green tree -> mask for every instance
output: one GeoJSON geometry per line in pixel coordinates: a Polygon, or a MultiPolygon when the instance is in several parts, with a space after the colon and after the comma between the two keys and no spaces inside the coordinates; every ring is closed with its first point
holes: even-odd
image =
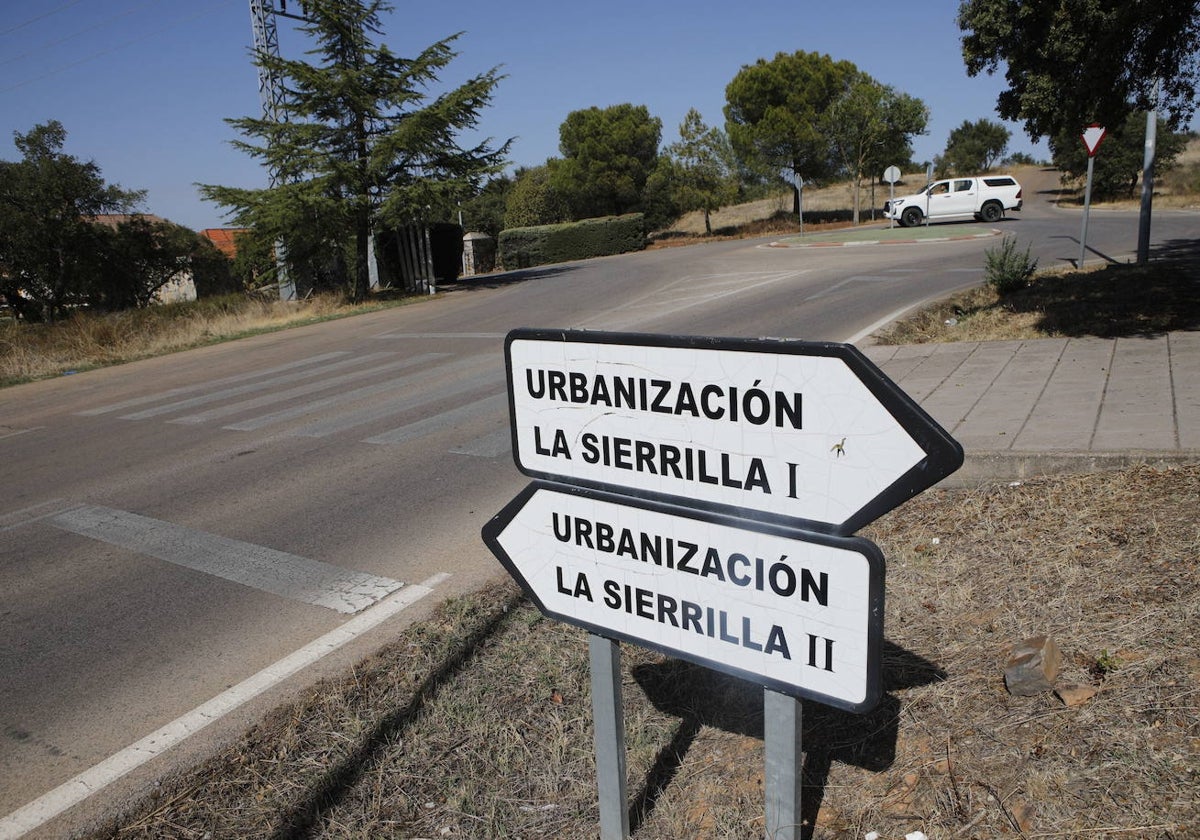
{"type": "Polygon", "coordinates": [[[145,307],[152,303],[159,291],[174,279],[207,267],[206,260],[212,245],[189,228],[169,222],[152,220],[143,216],[132,216],[107,232],[102,270],[90,285],[86,295],[90,305],[96,308],[114,310],[145,307]]]}
{"type": "Polygon", "coordinates": [[[999,123],[984,119],[975,122],[965,121],[949,133],[943,161],[958,174],[968,174],[987,171],[1004,156],[1011,133],[1006,127],[999,123]]]}
{"type": "Polygon", "coordinates": [[[103,268],[110,232],[91,222],[99,214],[130,212],[142,201],[144,193],[106,184],[95,161],[84,162],[62,152],[67,134],[61,123],[52,120],[25,133],[14,132],[14,142],[23,159],[15,162],[0,161],[0,292],[18,316],[26,320],[54,320],[71,307],[85,302],[103,268]]]}
{"type": "MultiPolygon", "coordinates": [[[[1093,197],[1100,199],[1134,197],[1144,162],[1144,142],[1146,115],[1142,113],[1131,113],[1122,124],[1107,129],[1105,138],[1096,155],[1093,166],[1093,197]]],[[[1054,166],[1081,182],[1087,177],[1087,153],[1077,130],[1051,140],[1054,166]]],[[[1158,170],[1169,168],[1186,147],[1188,136],[1169,131],[1165,120],[1159,120],[1155,165],[1158,170]]]]}
{"type": "Polygon", "coordinates": [[[485,233],[495,238],[504,228],[504,218],[508,201],[515,184],[515,178],[502,175],[489,179],[479,192],[467,200],[462,202],[461,208],[465,230],[485,233]]]}
{"type": "Polygon", "coordinates": [[[671,179],[673,203],[683,212],[703,210],[706,232],[712,234],[710,214],[735,200],[738,186],[733,170],[733,153],[728,139],[722,131],[705,124],[700,113],[694,108],[689,110],[679,128],[680,140],[666,148],[666,154],[674,163],[671,179]]]}
{"type": "Polygon", "coordinates": [[[503,228],[526,227],[558,223],[570,220],[570,211],[565,200],[552,185],[554,171],[561,162],[553,158],[542,166],[519,169],[507,199],[503,222],[503,228]]]}
{"type": "Polygon", "coordinates": [[[838,169],[836,155],[830,141],[830,108],[845,92],[858,71],[851,62],[834,60],[827,55],[800,51],[791,54],[779,53],[771,60],[760,59],[753,65],[743,66],[726,88],[726,131],[737,154],[777,173],[787,173],[796,181],[793,212],[800,214],[799,180],[814,181],[829,177],[838,169]]]}
{"type": "Polygon", "coordinates": [[[560,127],[560,149],[564,158],[553,170],[551,185],[568,202],[574,219],[623,214],[641,209],[645,185],[656,164],[662,127],[661,119],[651,116],[647,108],[626,103],[605,108],[594,107],[571,112],[560,127]]]}
{"type": "Polygon", "coordinates": [[[963,34],[962,50],[969,76],[996,72],[1003,65],[1008,87],[998,96],[997,113],[1006,120],[1022,120],[1030,137],[1054,138],[1096,122],[1110,126],[1120,125],[1131,110],[1149,111],[1157,108],[1156,83],[1161,83],[1162,107],[1174,128],[1186,123],[1195,109],[1200,63],[1200,5],[1193,0],[964,0],[959,9],[958,24],[963,34]]]}
{"type": "Polygon", "coordinates": [[[257,190],[207,185],[201,188],[205,197],[233,210],[236,223],[286,243],[289,262],[311,277],[341,270],[339,262],[351,264],[350,298],[361,301],[369,292],[367,244],[372,231],[436,213],[448,217],[462,200],[477,192],[485,177],[500,171],[509,143],[493,149],[490,139],[466,149],[458,143],[461,132],[477,127],[479,112],[489,104],[500,78],[495,68],[431,99],[426,92],[456,55],[452,48],[456,35],[433,44],[413,58],[398,57],[377,40],[382,34],[379,14],[392,8],[382,0],[313,0],[306,5],[309,22],[302,29],[315,43],[312,62],[260,55],[255,60],[283,80],[289,94],[286,121],[250,117],[228,120],[246,139],[234,145],[258,159],[277,176],[277,186],[257,190]]]}
{"type": "Polygon", "coordinates": [[[910,137],[925,133],[929,115],[928,110],[922,101],[883,85],[867,74],[859,72],[855,74],[844,92],[831,106],[828,114],[829,136],[844,168],[853,180],[853,220],[856,225],[860,219],[860,187],[863,174],[869,171],[876,178],[889,163],[882,162],[901,153],[905,159],[911,156],[910,137]]]}

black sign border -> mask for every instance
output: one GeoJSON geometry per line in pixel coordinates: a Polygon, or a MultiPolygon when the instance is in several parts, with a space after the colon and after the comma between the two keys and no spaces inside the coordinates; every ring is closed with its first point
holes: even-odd
{"type": "Polygon", "coordinates": [[[481,529],[484,542],[530,599],[544,615],[606,638],[630,643],[725,673],[793,697],[808,699],[850,712],[865,713],[875,708],[882,695],[882,655],[886,562],[879,547],[862,537],[830,535],[762,521],[749,521],[712,512],[599,491],[580,486],[536,480],[529,484],[481,529]],[[863,701],[857,703],[773,679],[689,652],[651,642],[637,636],[590,623],[570,614],[549,609],[528,583],[516,563],[499,542],[499,537],[538,490],[547,490],[743,530],[853,551],[866,559],[869,567],[866,683],[863,701]]]}
{"type": "Polygon", "coordinates": [[[529,477],[569,485],[583,486],[615,494],[708,511],[746,520],[787,524],[805,531],[847,536],[851,534],[953,473],[964,463],[963,447],[858,349],[851,344],[767,338],[757,339],[529,328],[517,328],[507,334],[504,347],[513,459],[519,471],[529,477]],[[521,463],[516,414],[511,346],[517,340],[571,342],[723,351],[728,350],[837,358],[842,360],[925,453],[925,457],[852,515],[837,524],[650,491],[632,487],[532,469],[521,463]]]}

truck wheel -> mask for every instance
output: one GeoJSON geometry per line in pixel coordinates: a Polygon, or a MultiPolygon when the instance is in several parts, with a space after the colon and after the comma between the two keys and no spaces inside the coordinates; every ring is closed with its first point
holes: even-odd
{"type": "Polygon", "coordinates": [[[920,209],[915,207],[909,207],[902,212],[901,219],[902,226],[907,227],[914,227],[920,225],[922,221],[923,215],[920,209]]]}
{"type": "Polygon", "coordinates": [[[987,223],[996,223],[1003,217],[1003,209],[1000,203],[993,201],[989,201],[982,206],[980,213],[980,218],[987,223]]]}

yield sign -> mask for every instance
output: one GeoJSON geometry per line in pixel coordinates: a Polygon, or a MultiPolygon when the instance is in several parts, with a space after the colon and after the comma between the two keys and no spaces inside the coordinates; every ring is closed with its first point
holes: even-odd
{"type": "Polygon", "coordinates": [[[1106,136],[1106,128],[1097,124],[1092,124],[1083,130],[1082,139],[1087,151],[1089,157],[1094,157],[1106,136]]]}
{"type": "Polygon", "coordinates": [[[749,340],[562,331],[517,330],[510,333],[505,344],[514,456],[519,470],[530,476],[747,518],[783,523],[823,532],[849,534],[953,472],[963,461],[962,447],[852,345],[778,340],[749,340]]]}
{"type": "Polygon", "coordinates": [[[865,539],[813,534],[575,488],[534,482],[483,528],[484,541],[545,614],[602,636],[632,642],[751,680],[779,691],[852,711],[869,711],[880,697],[884,561],[878,549],[865,539]]]}

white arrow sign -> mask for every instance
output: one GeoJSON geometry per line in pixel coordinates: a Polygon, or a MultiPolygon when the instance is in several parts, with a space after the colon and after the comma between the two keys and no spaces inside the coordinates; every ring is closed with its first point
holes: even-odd
{"type": "Polygon", "coordinates": [[[519,330],[508,335],[506,345],[514,455],[518,468],[527,475],[751,518],[782,521],[847,535],[954,471],[964,460],[961,446],[853,346],[833,343],[650,336],[607,333],[519,330]]]}
{"type": "Polygon", "coordinates": [[[483,528],[484,540],[545,614],[607,637],[626,640],[747,678],[774,689],[853,711],[870,710],[880,695],[884,562],[877,548],[867,540],[805,533],[777,526],[730,521],[720,515],[673,509],[578,488],[547,485],[534,482],[483,528]]]}

